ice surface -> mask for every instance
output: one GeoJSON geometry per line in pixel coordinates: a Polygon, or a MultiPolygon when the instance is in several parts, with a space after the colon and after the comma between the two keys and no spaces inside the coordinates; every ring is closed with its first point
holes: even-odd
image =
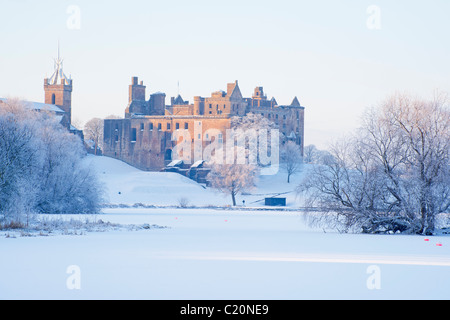
{"type": "MultiPolygon", "coordinates": [[[[102,214],[91,218],[121,224],[155,224],[169,228],[132,231],[111,229],[105,232],[91,232],[81,235],[58,235],[8,238],[0,235],[0,299],[261,299],[450,299],[450,243],[447,237],[429,237],[427,242],[421,236],[340,234],[329,230],[315,230],[306,225],[301,212],[237,211],[206,208],[111,208],[104,209],[102,214]],[[66,284],[71,275],[69,266],[78,266],[80,288],[71,290],[66,284]],[[368,286],[373,276],[371,266],[378,267],[379,289],[368,286]]],[[[143,173],[118,161],[102,157],[93,159],[90,164],[101,175],[108,188],[112,202],[177,204],[177,197],[189,195],[192,204],[217,203],[227,200],[176,174],[158,173],[143,173]]],[[[265,177],[259,181],[261,187],[253,192],[260,194],[292,190],[280,177],[265,177]],[[271,179],[271,186],[263,184],[271,179]]],[[[291,206],[296,199],[290,198],[291,206]]]]}

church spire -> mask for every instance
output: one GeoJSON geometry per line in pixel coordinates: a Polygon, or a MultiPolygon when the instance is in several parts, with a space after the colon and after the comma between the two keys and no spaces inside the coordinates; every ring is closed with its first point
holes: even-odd
{"type": "Polygon", "coordinates": [[[49,78],[44,78],[45,103],[47,104],[56,105],[60,108],[65,112],[62,122],[65,127],[70,128],[72,111],[71,110],[73,82],[71,78],[67,78],[63,71],[63,59],[61,58],[60,51],[59,40],[58,43],[57,58],[53,60],[55,62],[53,75],[49,78]]]}
{"type": "Polygon", "coordinates": [[[58,44],[57,57],[54,61],[54,72],[52,76],[48,79],[48,84],[51,85],[60,85],[58,84],[70,85],[71,83],[71,79],[70,79],[64,74],[63,69],[63,60],[60,55],[60,44],[58,40],[58,44]]]}

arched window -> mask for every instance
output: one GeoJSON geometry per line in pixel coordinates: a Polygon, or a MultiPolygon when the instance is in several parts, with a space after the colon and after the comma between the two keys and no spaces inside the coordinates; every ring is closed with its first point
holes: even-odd
{"type": "Polygon", "coordinates": [[[51,100],[53,105],[57,104],[56,103],[56,98],[55,94],[52,94],[52,100],[51,100]]]}

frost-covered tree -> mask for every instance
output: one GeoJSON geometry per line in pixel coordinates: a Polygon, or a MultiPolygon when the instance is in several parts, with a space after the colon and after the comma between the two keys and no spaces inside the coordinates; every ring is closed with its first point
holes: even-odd
{"type": "Polygon", "coordinates": [[[24,212],[32,211],[34,205],[30,201],[36,197],[36,190],[32,188],[36,180],[35,170],[40,166],[42,159],[39,152],[40,146],[39,140],[34,133],[38,126],[33,118],[26,116],[25,109],[17,100],[11,99],[6,103],[2,103],[0,110],[0,214],[11,220],[15,220],[24,212]]]}
{"type": "Polygon", "coordinates": [[[313,163],[316,161],[317,157],[317,153],[318,151],[315,145],[309,145],[304,147],[304,157],[303,159],[304,163],[313,163]]]}
{"type": "Polygon", "coordinates": [[[259,130],[260,129],[270,130],[271,129],[277,129],[278,127],[274,122],[270,121],[266,118],[260,114],[248,113],[245,117],[235,116],[231,118],[231,127],[238,129],[238,128],[246,130],[251,129],[259,130]]]}
{"type": "Polygon", "coordinates": [[[303,158],[303,162],[307,164],[312,164],[319,163],[323,160],[322,159],[327,157],[330,155],[328,151],[319,149],[314,145],[309,145],[304,147],[303,158]]]}
{"type": "Polygon", "coordinates": [[[207,181],[209,182],[211,187],[216,189],[224,193],[231,195],[233,206],[236,206],[236,197],[239,193],[250,189],[255,186],[256,173],[256,169],[254,166],[246,164],[212,164],[210,172],[207,177],[207,181]]]}
{"type": "Polygon", "coordinates": [[[58,125],[41,130],[40,136],[44,143],[47,155],[42,167],[40,169],[40,178],[41,184],[39,199],[37,206],[40,212],[65,213],[83,213],[96,212],[98,209],[98,202],[100,198],[100,192],[96,177],[85,164],[81,161],[85,153],[80,139],[76,136],[71,134],[58,125]]]}
{"type": "Polygon", "coordinates": [[[295,142],[289,141],[282,146],[281,151],[280,157],[281,159],[280,163],[282,167],[286,170],[287,174],[287,183],[290,183],[290,177],[294,174],[300,171],[302,167],[302,153],[300,148],[295,142]]]}
{"type": "Polygon", "coordinates": [[[99,118],[93,118],[86,123],[83,131],[85,139],[90,140],[93,142],[94,146],[94,154],[97,155],[99,147],[101,150],[102,146],[103,138],[104,124],[104,120],[99,118]]]}
{"type": "Polygon", "coordinates": [[[208,161],[211,170],[207,177],[210,186],[220,191],[231,195],[233,206],[236,206],[236,196],[240,193],[253,188],[260,168],[269,165],[274,166],[279,164],[279,154],[280,136],[277,125],[259,114],[248,113],[245,117],[231,117],[231,127],[227,134],[226,144],[225,148],[218,148],[208,161]],[[271,132],[276,129],[276,133],[271,132]]]}
{"type": "Polygon", "coordinates": [[[18,100],[10,99],[0,106],[0,216],[10,221],[23,221],[23,216],[29,217],[31,213],[93,213],[98,212],[101,192],[95,176],[84,164],[82,160],[84,152],[81,140],[70,133],[58,123],[56,118],[51,114],[35,111],[18,100]]]}
{"type": "Polygon", "coordinates": [[[325,215],[314,215],[314,222],[326,222],[344,230],[356,228],[365,232],[408,231],[412,233],[431,234],[435,231],[437,215],[448,212],[450,205],[450,167],[449,160],[450,138],[450,114],[447,97],[439,96],[430,102],[404,95],[395,95],[381,104],[379,108],[368,111],[364,118],[362,127],[353,137],[334,145],[329,156],[322,159],[321,163],[312,169],[311,173],[298,189],[307,194],[308,206],[319,208],[325,215]]]}
{"type": "Polygon", "coordinates": [[[390,192],[393,198],[391,204],[399,207],[409,217],[414,216],[420,225],[420,233],[428,234],[433,232],[435,228],[435,218],[440,213],[446,212],[450,205],[450,179],[448,172],[450,162],[450,111],[447,96],[441,94],[430,101],[415,99],[405,95],[397,95],[388,100],[383,104],[377,118],[373,118],[371,112],[366,119],[364,126],[366,130],[368,143],[373,155],[382,167],[386,177],[390,192]]]}
{"type": "Polygon", "coordinates": [[[235,148],[234,159],[233,163],[227,163],[222,157],[225,155],[216,155],[208,163],[211,170],[206,178],[212,188],[216,189],[224,193],[231,195],[233,206],[236,206],[236,196],[240,193],[252,189],[255,185],[258,172],[258,167],[247,163],[242,164],[238,163],[237,158],[240,153],[245,152],[245,150],[241,148],[235,148]]]}
{"type": "Polygon", "coordinates": [[[235,144],[230,147],[230,141],[237,141],[236,147],[243,149],[246,156],[250,163],[262,167],[269,165],[279,165],[279,149],[284,137],[279,131],[278,126],[273,122],[259,114],[248,113],[245,117],[238,117],[236,116],[231,118],[231,133],[232,137],[227,136],[227,148],[234,148],[235,144]]]}

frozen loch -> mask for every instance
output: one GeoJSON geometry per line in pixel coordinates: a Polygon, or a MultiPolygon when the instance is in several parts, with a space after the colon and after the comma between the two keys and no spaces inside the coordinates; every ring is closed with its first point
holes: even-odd
{"type": "MultiPolygon", "coordinates": [[[[90,157],[91,166],[96,169],[107,189],[109,203],[131,205],[127,207],[106,208],[100,215],[89,217],[66,216],[67,218],[101,220],[112,225],[109,229],[75,234],[52,233],[46,236],[13,234],[2,230],[0,240],[0,299],[276,299],[450,299],[450,243],[447,237],[425,237],[400,235],[367,235],[345,234],[307,227],[301,212],[287,211],[226,210],[207,206],[228,204],[229,200],[182,177],[158,173],[143,173],[113,159],[90,157]],[[175,208],[180,196],[188,197],[193,208],[175,208]],[[155,206],[158,202],[169,207],[130,207],[136,202],[155,206]],[[160,227],[140,228],[125,228],[144,225],[160,227]],[[119,229],[115,225],[126,226],[119,229]]],[[[274,175],[271,187],[282,179],[274,175]]],[[[253,194],[269,192],[262,187],[253,194]]],[[[288,197],[288,203],[296,200],[288,197]]]]}

